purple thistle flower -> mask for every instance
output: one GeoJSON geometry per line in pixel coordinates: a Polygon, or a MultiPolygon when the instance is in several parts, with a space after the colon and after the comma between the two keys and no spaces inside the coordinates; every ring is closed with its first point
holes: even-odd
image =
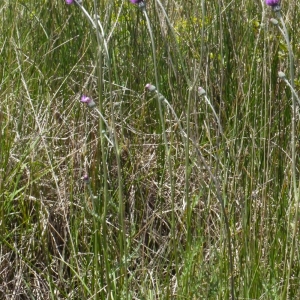
{"type": "Polygon", "coordinates": [[[79,100],[83,103],[86,103],[90,108],[94,108],[92,107],[96,106],[95,102],[89,97],[85,95],[82,95],[81,99],[79,100]]]}
{"type": "Polygon", "coordinates": [[[143,2],[145,0],[130,0],[131,3],[136,4],[143,2]]]}
{"type": "Polygon", "coordinates": [[[66,4],[68,4],[69,5],[74,3],[74,0],[66,0],[66,4]]]}
{"type": "Polygon", "coordinates": [[[90,97],[86,96],[87,95],[82,95],[81,99],[79,100],[84,103],[89,103],[91,101],[90,97]]]}
{"type": "Polygon", "coordinates": [[[280,5],[280,0],[267,0],[265,1],[268,6],[272,6],[272,7],[280,5]]]}

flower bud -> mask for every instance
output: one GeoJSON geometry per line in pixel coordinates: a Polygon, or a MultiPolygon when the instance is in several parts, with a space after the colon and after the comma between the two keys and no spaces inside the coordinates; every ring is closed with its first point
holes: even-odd
{"type": "Polygon", "coordinates": [[[271,18],[270,21],[273,25],[278,25],[278,20],[274,18],[271,18]]]}
{"type": "Polygon", "coordinates": [[[281,79],[285,79],[286,76],[284,72],[280,71],[278,73],[278,77],[281,79]]]}
{"type": "Polygon", "coordinates": [[[90,180],[88,175],[86,174],[85,174],[82,179],[83,179],[84,183],[86,184],[90,183],[90,180]]]}
{"type": "Polygon", "coordinates": [[[151,92],[155,91],[156,89],[156,87],[155,86],[150,84],[146,84],[145,89],[146,90],[147,90],[151,92]]]}
{"type": "Polygon", "coordinates": [[[199,95],[201,96],[206,95],[206,91],[203,89],[205,88],[199,87],[198,90],[199,95]]]}

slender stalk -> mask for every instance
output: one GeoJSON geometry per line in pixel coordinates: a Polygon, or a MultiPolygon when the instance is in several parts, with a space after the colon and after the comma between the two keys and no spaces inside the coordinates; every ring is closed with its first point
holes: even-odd
{"type": "Polygon", "coordinates": [[[204,98],[207,104],[208,104],[212,111],[214,115],[218,125],[220,133],[222,136],[223,138],[224,136],[223,130],[222,126],[220,122],[220,120],[214,108],[211,103],[206,94],[205,94],[203,98],[204,98]]]}
{"type": "MultiPolygon", "coordinates": [[[[190,158],[189,151],[190,143],[189,145],[190,139],[190,122],[191,110],[192,92],[193,92],[197,82],[200,75],[201,68],[199,68],[194,75],[194,79],[188,81],[189,87],[187,102],[186,119],[187,128],[186,129],[186,134],[187,136],[185,146],[185,201],[184,206],[186,205],[187,209],[187,213],[188,219],[187,219],[188,245],[189,247],[191,240],[190,219],[191,213],[191,204],[189,195],[190,183],[189,185],[190,180],[189,179],[190,175],[189,170],[190,158]]],[[[203,44],[204,36],[204,21],[203,21],[201,31],[201,37],[200,58],[199,65],[201,65],[203,55],[204,43],[203,44]]],[[[202,14],[202,20],[206,20],[205,19],[205,1],[201,0],[202,14]]]]}
{"type": "MultiPolygon", "coordinates": [[[[107,249],[106,238],[107,231],[105,218],[107,205],[109,201],[110,197],[108,189],[108,174],[105,151],[105,138],[104,133],[103,118],[100,118],[99,127],[100,127],[101,155],[102,162],[103,182],[104,185],[103,190],[103,219],[102,217],[103,246],[104,257],[106,257],[105,253],[106,253],[107,249]]],[[[98,41],[97,56],[97,75],[98,81],[97,85],[98,89],[99,111],[102,116],[103,107],[102,102],[103,104],[103,85],[102,70],[103,58],[100,46],[98,41]]],[[[96,229],[95,234],[95,245],[94,251],[95,259],[94,257],[96,267],[96,271],[99,270],[98,265],[98,233],[96,229]]],[[[107,281],[110,281],[109,274],[107,270],[108,268],[107,263],[105,267],[106,271],[106,275],[107,281]]],[[[110,292],[110,284],[108,284],[108,292],[110,292]]],[[[96,289],[96,297],[99,297],[96,289]]],[[[97,42],[98,40],[98,34],[97,36],[97,42]]]]}
{"type": "Polygon", "coordinates": [[[283,78],[284,81],[288,86],[293,94],[295,98],[298,102],[299,107],[300,105],[300,101],[299,97],[294,88],[289,81],[285,78],[283,78]]]}
{"type": "Polygon", "coordinates": [[[296,96],[294,82],[294,57],[289,38],[289,35],[284,21],[281,13],[281,9],[280,5],[273,8],[282,26],[282,29],[278,26],[286,42],[288,48],[289,58],[289,64],[290,84],[285,77],[283,78],[286,83],[290,88],[292,92],[292,130],[291,134],[292,166],[292,179],[294,199],[296,207],[295,218],[295,225],[293,229],[292,239],[290,252],[289,257],[289,262],[287,262],[287,257],[285,260],[284,274],[286,274],[286,278],[284,287],[282,295],[282,299],[286,299],[289,293],[291,272],[291,268],[294,257],[295,249],[295,243],[297,231],[298,210],[299,202],[299,194],[297,184],[296,158],[296,108],[296,99],[299,103],[299,98],[296,96]]]}
{"type": "MultiPolygon", "coordinates": [[[[296,161],[295,140],[295,128],[296,110],[296,106],[295,95],[296,94],[292,93],[292,142],[291,140],[292,148],[292,163],[293,183],[294,195],[295,197],[298,192],[297,193],[296,172],[296,161]]],[[[295,90],[294,81],[294,57],[291,46],[287,29],[280,10],[276,12],[276,13],[282,25],[283,29],[283,36],[285,39],[287,44],[289,56],[289,69],[291,85],[292,90],[295,90]]]]}
{"type": "MultiPolygon", "coordinates": [[[[188,74],[187,70],[182,57],[181,52],[179,49],[178,44],[176,39],[176,35],[172,26],[169,18],[162,4],[159,0],[156,0],[156,1],[160,7],[164,15],[173,36],[174,41],[175,45],[175,48],[178,54],[181,66],[182,66],[186,82],[189,86],[191,83],[188,74]]],[[[203,31],[204,25],[203,27],[202,25],[202,33],[203,31]]],[[[203,4],[204,0],[202,0],[202,2],[203,4]]]]}
{"type": "MultiPolygon", "coordinates": [[[[173,239],[174,245],[173,247],[174,251],[176,269],[178,265],[177,256],[176,236],[175,229],[176,229],[175,222],[175,189],[173,176],[172,165],[170,154],[170,150],[168,144],[165,127],[165,122],[163,114],[162,105],[161,100],[157,97],[159,113],[159,116],[162,133],[164,144],[165,150],[167,157],[168,170],[170,178],[171,194],[171,207],[172,205],[171,214],[172,214],[171,221],[172,225],[171,228],[171,232],[173,239]]],[[[140,6],[145,17],[150,38],[151,42],[154,70],[156,86],[157,90],[159,90],[159,77],[157,67],[156,50],[152,30],[151,25],[146,9],[145,4],[142,2],[140,6]]],[[[160,179],[163,180],[163,178],[160,179]]]]}
{"type": "MultiPolygon", "coordinates": [[[[103,27],[99,19],[97,17],[97,24],[96,22],[97,30],[96,29],[97,37],[97,41],[99,48],[104,49],[104,54],[106,58],[106,62],[108,69],[110,102],[112,131],[114,132],[113,137],[114,148],[116,157],[117,164],[118,182],[118,189],[119,211],[120,232],[119,236],[120,256],[121,262],[125,262],[121,267],[121,282],[125,281],[124,282],[125,284],[126,298],[128,295],[128,289],[127,266],[127,261],[126,230],[124,218],[123,188],[122,170],[120,156],[120,150],[118,145],[118,141],[116,131],[115,119],[113,98],[112,83],[112,72],[111,61],[106,40],[104,36],[104,32],[103,27]]],[[[98,1],[94,0],[94,9],[96,13],[98,11],[97,2],[98,1]]],[[[104,222],[106,222],[105,217],[104,218],[104,222]]],[[[106,278],[109,280],[109,277],[106,278]]]]}
{"type": "Polygon", "coordinates": [[[82,4],[82,1],[75,0],[75,1],[78,5],[91,24],[94,29],[98,29],[97,28],[96,24],[93,19],[90,15],[86,10],[82,4]]]}

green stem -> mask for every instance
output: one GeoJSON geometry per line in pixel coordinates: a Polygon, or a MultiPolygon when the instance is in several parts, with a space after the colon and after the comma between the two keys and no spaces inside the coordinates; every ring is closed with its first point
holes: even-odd
{"type": "MultiPolygon", "coordinates": [[[[299,203],[299,199],[297,183],[296,162],[296,143],[295,145],[296,135],[295,130],[296,124],[296,99],[299,100],[298,97],[295,97],[294,74],[294,57],[289,38],[288,32],[284,21],[281,14],[280,10],[275,12],[281,23],[283,29],[282,33],[285,39],[288,48],[289,58],[289,67],[290,79],[291,83],[289,84],[285,78],[285,81],[290,87],[292,91],[292,129],[291,136],[292,158],[292,179],[293,185],[294,199],[296,207],[295,218],[295,225],[293,230],[291,247],[290,252],[289,259],[289,263],[287,263],[287,258],[285,261],[284,274],[287,274],[283,292],[282,295],[282,300],[286,299],[289,292],[291,272],[291,268],[294,257],[295,249],[295,243],[297,231],[298,209],[299,203]]],[[[288,252],[288,248],[286,254],[286,256],[288,252]]]]}
{"type": "MultiPolygon", "coordinates": [[[[104,256],[107,251],[106,236],[107,232],[106,225],[106,221],[105,214],[106,216],[107,205],[109,200],[108,181],[108,173],[106,161],[105,141],[104,130],[104,125],[103,118],[100,118],[99,120],[101,148],[102,170],[103,180],[103,205],[102,209],[103,213],[102,222],[102,226],[103,240],[103,250],[104,256]]],[[[97,85],[98,89],[99,111],[102,116],[103,106],[103,84],[102,71],[103,57],[100,46],[98,41],[97,57],[98,66],[97,71],[97,77],[98,81],[97,85]]],[[[98,266],[98,258],[97,251],[98,253],[97,233],[96,229],[95,236],[94,254],[95,256],[95,265],[98,266]]],[[[107,288],[109,292],[111,288],[109,282],[109,274],[106,270],[106,275],[108,284],[107,288]]],[[[108,267],[106,263],[105,268],[107,271],[108,267]]],[[[100,269],[96,267],[96,271],[100,269]]],[[[96,296],[98,293],[96,290],[96,296]]],[[[98,36],[97,39],[98,40],[98,36]]]]}
{"type": "MultiPolygon", "coordinates": [[[[121,286],[125,284],[126,297],[128,297],[128,289],[127,266],[127,260],[126,231],[124,217],[123,189],[122,168],[121,166],[120,153],[116,131],[115,119],[113,98],[112,81],[112,70],[110,57],[106,40],[105,40],[103,27],[99,19],[98,19],[96,23],[97,42],[100,49],[104,50],[104,54],[106,58],[106,62],[108,70],[109,84],[110,103],[111,115],[111,126],[113,134],[113,141],[115,152],[117,164],[118,182],[118,189],[119,211],[119,220],[120,226],[119,237],[120,255],[120,259],[122,263],[121,270],[121,286]]],[[[105,209],[103,212],[103,227],[106,220],[106,216],[107,208],[105,205],[105,209]]],[[[96,0],[94,0],[94,9],[96,13],[98,11],[97,6],[96,0]]],[[[107,280],[110,281],[108,273],[107,275],[107,280]]],[[[105,264],[110,264],[107,260],[105,264]]],[[[100,135],[103,137],[103,134],[100,135]]]]}
{"type": "MultiPolygon", "coordinates": [[[[186,68],[182,57],[181,52],[179,49],[179,46],[178,46],[176,33],[174,31],[173,26],[172,26],[168,16],[163,6],[159,0],[156,0],[156,1],[160,7],[165,17],[168,24],[170,30],[173,36],[174,41],[176,50],[177,51],[181,66],[182,66],[183,71],[187,84],[189,85],[191,84],[190,80],[188,76],[188,73],[186,68]]],[[[201,27],[204,28],[204,26],[201,27]]]]}
{"type": "MultiPolygon", "coordinates": [[[[176,237],[175,228],[176,230],[175,221],[175,191],[174,180],[172,174],[172,164],[170,156],[170,152],[167,139],[165,127],[165,122],[163,114],[161,100],[160,102],[159,97],[157,97],[159,111],[159,115],[161,126],[163,139],[165,147],[165,151],[167,155],[168,171],[169,171],[171,191],[172,214],[172,225],[171,227],[173,240],[174,242],[174,248],[173,246],[174,251],[175,263],[176,267],[178,266],[177,257],[177,248],[175,243],[176,241],[176,237]]],[[[151,41],[154,68],[156,87],[157,91],[159,91],[159,79],[157,67],[156,52],[151,26],[149,18],[145,8],[143,5],[142,10],[146,20],[147,26],[151,41]]]]}

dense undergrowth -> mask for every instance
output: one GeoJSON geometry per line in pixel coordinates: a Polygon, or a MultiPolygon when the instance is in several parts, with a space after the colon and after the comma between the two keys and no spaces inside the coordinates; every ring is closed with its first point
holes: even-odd
{"type": "MultiPolygon", "coordinates": [[[[235,299],[300,299],[300,257],[298,235],[300,222],[297,217],[299,174],[299,115],[295,121],[295,162],[292,158],[292,92],[278,77],[278,70],[289,74],[288,49],[278,29],[268,21],[275,13],[262,1],[233,1],[225,0],[197,1],[175,0],[147,1],[146,10],[150,21],[155,49],[155,62],[147,20],[142,10],[128,1],[96,1],[101,28],[94,30],[78,5],[66,5],[65,1],[21,1],[3,0],[0,5],[1,22],[0,55],[0,291],[0,299],[230,299],[233,295],[230,284],[234,284],[235,299]],[[97,108],[91,109],[79,101],[83,93],[95,101],[97,108]],[[151,93],[144,87],[148,83],[155,85],[160,93],[151,93]],[[207,98],[198,94],[198,86],[205,88],[207,98]],[[293,175],[297,181],[297,190],[293,185],[293,175]]],[[[294,56],[296,92],[299,88],[299,6],[296,1],[282,1],[282,13],[287,26],[294,56]]],[[[83,4],[87,12],[94,16],[94,1],[85,0],[83,4]]]]}

